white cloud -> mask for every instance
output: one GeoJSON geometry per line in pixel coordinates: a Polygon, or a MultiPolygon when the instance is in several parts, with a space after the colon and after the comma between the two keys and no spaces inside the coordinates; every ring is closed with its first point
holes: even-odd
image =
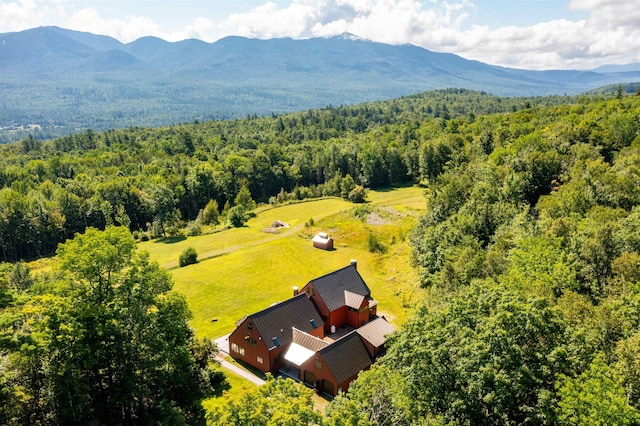
{"type": "Polygon", "coordinates": [[[270,1],[246,13],[234,14],[226,22],[229,30],[237,34],[256,38],[287,37],[300,38],[335,35],[348,32],[370,40],[394,44],[412,43],[432,50],[456,53],[468,58],[501,65],[536,69],[549,68],[589,68],[605,63],[620,63],[640,61],[640,10],[632,0],[572,0],[570,9],[588,12],[588,19],[574,21],[559,19],[528,26],[506,26],[495,28],[475,25],[469,26],[470,13],[483,4],[466,0],[431,0],[422,2],[414,0],[293,0],[288,6],[280,7],[270,1]]]}
{"type": "Polygon", "coordinates": [[[105,19],[101,17],[98,11],[92,8],[86,8],[76,12],[67,19],[70,28],[81,31],[85,31],[100,34],[106,34],[125,42],[131,41],[143,36],[159,36],[164,34],[163,28],[149,18],[136,16],[129,16],[119,19],[105,19]]]}
{"type": "Polygon", "coordinates": [[[59,1],[49,1],[45,2],[38,0],[17,0],[19,1],[0,2],[0,28],[2,28],[2,32],[13,32],[44,25],[52,25],[50,20],[58,20],[64,17],[65,14],[63,4],[59,1]]]}
{"type": "MultiPolygon", "coordinates": [[[[150,17],[129,14],[116,18],[105,18],[103,13],[95,7],[85,7],[81,9],[73,9],[73,5],[66,0],[0,0],[0,29],[4,32],[20,31],[34,27],[55,25],[65,28],[111,36],[123,42],[129,42],[144,36],[155,36],[170,41],[176,41],[188,38],[197,38],[206,40],[208,36],[213,36],[215,40],[221,35],[219,26],[209,19],[203,18],[196,18],[190,23],[183,27],[175,29],[169,29],[159,24],[150,17]]],[[[86,2],[90,4],[99,5],[101,2],[86,2]]]]}
{"type": "Polygon", "coordinates": [[[330,36],[350,32],[362,38],[385,43],[398,44],[412,43],[431,50],[455,53],[467,58],[499,65],[536,69],[549,68],[589,68],[608,63],[640,62],[640,8],[635,0],[571,0],[569,8],[586,16],[581,20],[558,19],[526,26],[509,26],[493,27],[472,23],[473,12],[487,5],[478,0],[293,0],[283,6],[270,0],[246,12],[229,15],[225,20],[201,17],[174,28],[168,28],[154,20],[152,11],[146,16],[118,13],[107,15],[102,8],[108,5],[114,10],[123,9],[126,2],[106,2],[102,1],[70,2],[66,0],[0,0],[0,26],[3,32],[22,30],[42,25],[53,25],[112,36],[126,43],[150,34],[173,42],[192,37],[212,42],[226,35],[239,35],[258,38],[288,37],[299,38],[330,36]],[[72,9],[78,3],[86,5],[83,9],[72,9]]]}

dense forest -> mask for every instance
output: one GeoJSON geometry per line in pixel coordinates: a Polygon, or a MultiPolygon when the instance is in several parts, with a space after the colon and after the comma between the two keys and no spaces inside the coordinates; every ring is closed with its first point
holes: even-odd
{"type": "Polygon", "coordinates": [[[501,98],[482,93],[451,89],[385,102],[378,102],[350,107],[330,107],[287,115],[262,118],[255,116],[243,120],[196,123],[155,129],[139,128],[101,132],[89,131],[44,142],[29,137],[17,143],[0,146],[0,261],[29,259],[52,254],[58,244],[89,227],[102,229],[111,224],[126,226],[138,236],[151,237],[172,235],[191,222],[195,230],[199,214],[211,201],[221,213],[231,208],[242,188],[248,188],[252,199],[261,202],[281,202],[287,199],[326,196],[348,196],[355,186],[374,188],[434,178],[464,143],[460,129],[472,123],[480,115],[569,102],[568,97],[528,98],[501,98]]]}
{"type": "Polygon", "coordinates": [[[185,326],[189,314],[182,298],[171,294],[167,275],[135,250],[133,235],[152,238],[192,228],[208,210],[227,214],[247,199],[273,203],[326,195],[348,196],[358,186],[374,188],[412,181],[426,187],[426,210],[410,237],[426,296],[414,316],[390,341],[386,355],[329,404],[325,414],[312,410],[311,391],[275,378],[230,406],[208,414],[210,424],[424,425],[431,424],[640,424],[640,96],[504,99],[475,92],[448,90],[385,102],[323,109],[282,116],[184,125],[158,129],[132,129],[77,135],[45,142],[28,139],[1,149],[0,231],[4,260],[14,261],[58,252],[59,267],[35,279],[21,262],[5,266],[0,296],[1,423],[60,424],[198,423],[204,420],[196,402],[220,386],[220,376],[208,361],[214,349],[190,335],[185,326]],[[57,246],[75,233],[88,229],[85,235],[57,246]],[[185,393],[185,383],[192,383],[192,394],[185,393]]]}

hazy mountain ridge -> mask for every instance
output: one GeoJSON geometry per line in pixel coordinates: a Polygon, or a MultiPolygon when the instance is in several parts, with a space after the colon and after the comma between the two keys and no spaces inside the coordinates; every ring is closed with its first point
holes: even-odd
{"type": "MultiPolygon", "coordinates": [[[[261,40],[232,36],[210,43],[192,39],[171,43],[154,37],[145,37],[126,44],[110,37],[52,27],[41,27],[20,32],[0,34],[0,85],[3,89],[3,99],[0,106],[0,137],[8,138],[6,130],[30,124],[40,125],[42,129],[38,136],[47,137],[83,129],[167,124],[198,119],[229,118],[254,114],[280,113],[330,105],[349,104],[408,95],[423,91],[449,87],[457,87],[484,91],[504,96],[523,96],[579,93],[609,84],[640,80],[640,68],[603,67],[604,72],[563,70],[555,71],[533,71],[499,67],[465,59],[453,54],[433,52],[413,45],[389,45],[363,40],[351,35],[303,40],[283,39],[261,40]]],[[[21,133],[11,129],[14,139],[21,133]]]]}

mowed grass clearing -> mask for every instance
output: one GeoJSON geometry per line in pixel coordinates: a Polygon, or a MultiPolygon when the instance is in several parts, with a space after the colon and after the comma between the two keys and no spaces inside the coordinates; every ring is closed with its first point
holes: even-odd
{"type": "Polygon", "coordinates": [[[185,238],[172,238],[149,241],[140,243],[138,247],[149,252],[152,259],[158,262],[162,267],[169,268],[177,267],[179,255],[188,247],[192,247],[197,251],[199,259],[203,260],[246,247],[253,244],[258,244],[282,237],[282,235],[300,228],[311,218],[317,221],[347,209],[354,205],[350,202],[337,198],[328,198],[301,203],[293,204],[262,211],[255,217],[249,220],[245,227],[229,229],[214,233],[185,238]],[[289,224],[290,228],[282,228],[280,234],[270,234],[262,231],[271,226],[275,219],[289,224]]]}
{"type": "Polygon", "coordinates": [[[194,265],[170,270],[175,282],[174,289],[184,295],[193,314],[191,324],[198,337],[216,338],[233,331],[236,322],[245,315],[264,309],[273,304],[291,297],[293,285],[301,288],[312,279],[348,265],[351,259],[357,260],[359,271],[371,289],[373,297],[379,301],[379,311],[388,315],[392,322],[400,324],[409,313],[417,280],[415,273],[409,265],[409,248],[405,238],[425,202],[422,188],[407,187],[384,191],[369,191],[368,205],[384,214],[384,223],[372,225],[354,216],[351,211],[359,206],[340,199],[325,199],[284,206],[263,211],[249,221],[247,227],[226,230],[218,233],[188,238],[174,243],[152,242],[141,243],[139,248],[149,251],[151,257],[165,267],[173,267],[182,251],[188,247],[194,247],[202,259],[202,253],[209,253],[208,258],[194,265]],[[320,230],[329,232],[335,240],[335,251],[326,251],[312,248],[311,237],[320,230]],[[372,232],[389,248],[386,254],[370,253],[367,246],[367,237],[372,232]],[[276,219],[290,224],[278,234],[263,232],[276,219]],[[307,228],[303,225],[312,217],[316,226],[307,228]],[[394,214],[386,214],[384,209],[392,210],[394,214]]]}

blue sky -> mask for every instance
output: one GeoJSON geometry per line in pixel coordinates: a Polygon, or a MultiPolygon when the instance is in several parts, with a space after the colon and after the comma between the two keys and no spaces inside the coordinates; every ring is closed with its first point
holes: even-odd
{"type": "Polygon", "coordinates": [[[303,38],[328,36],[349,32],[365,39],[392,44],[410,43],[435,51],[447,52],[493,64],[530,69],[587,69],[606,64],[620,64],[640,61],[640,8],[635,0],[333,0],[4,0],[0,0],[0,32],[18,31],[39,26],[51,25],[112,36],[126,43],[149,34],[172,42],[195,37],[210,42],[228,35],[239,35],[258,38],[288,37],[303,38]]]}

